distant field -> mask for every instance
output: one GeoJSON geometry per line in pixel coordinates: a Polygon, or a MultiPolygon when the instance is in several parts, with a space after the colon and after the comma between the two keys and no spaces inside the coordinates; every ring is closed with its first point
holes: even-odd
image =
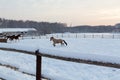
{"type": "MultiPolygon", "coordinates": [[[[66,35],[66,38],[65,36],[61,36],[62,34],[52,34],[45,36],[41,36],[39,39],[39,36],[31,36],[35,38],[33,39],[29,38],[21,39],[18,41],[14,41],[6,43],[0,43],[0,47],[12,48],[17,49],[30,51],[34,51],[38,49],[41,52],[53,55],[68,57],[86,59],[84,60],[89,60],[115,63],[120,64],[120,39],[114,38],[83,38],[75,37],[76,34],[74,34],[68,33],[62,35],[66,35]],[[59,44],[56,45],[56,47],[54,47],[52,41],[49,40],[49,37],[57,35],[59,36],[55,38],[60,38],[65,40],[68,44],[68,46],[62,46],[59,44]],[[73,34],[73,37],[68,37],[68,35],[72,36],[73,34]]],[[[42,73],[44,76],[53,80],[101,80],[99,79],[106,80],[119,80],[120,78],[120,70],[118,69],[106,67],[96,66],[78,63],[64,61],[53,59],[47,58],[43,58],[42,67],[43,65],[42,72],[42,73]]],[[[35,60],[36,60],[35,56],[28,55],[12,52],[0,51],[0,63],[4,64],[8,64],[16,67],[19,68],[20,71],[24,71],[33,74],[35,74],[35,60]]],[[[1,71],[0,76],[6,79],[6,76],[8,80],[9,77],[12,79],[10,80],[16,80],[17,76],[11,76],[7,77],[5,74],[8,73],[8,76],[10,72],[11,74],[11,70],[7,71],[7,68],[5,72],[1,66],[0,73],[1,71]]],[[[33,76],[31,79],[31,76],[27,76],[28,80],[33,80],[34,78],[33,76]]],[[[104,33],[98,35],[110,35],[108,36],[114,35],[109,33],[103,34],[104,33]]],[[[25,76],[20,73],[16,72],[17,75],[23,76],[25,76]]],[[[24,80],[26,79],[21,79],[26,77],[20,77],[22,78],[19,80],[24,80]]],[[[81,34],[77,34],[78,35],[84,35],[85,33],[81,34]]],[[[13,72],[12,70],[12,74],[15,74],[14,70],[13,72]]],[[[91,35],[90,33],[88,34],[88,33],[85,35],[91,35]]],[[[115,35],[119,35],[117,34],[115,34],[115,35]]]]}

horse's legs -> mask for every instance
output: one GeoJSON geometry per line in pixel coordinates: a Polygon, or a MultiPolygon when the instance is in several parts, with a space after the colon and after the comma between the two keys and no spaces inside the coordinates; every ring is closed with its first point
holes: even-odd
{"type": "Polygon", "coordinates": [[[56,46],[54,42],[53,44],[54,48],[56,46]]]}
{"type": "Polygon", "coordinates": [[[13,39],[15,40],[16,43],[17,41],[17,39],[13,39]]]}
{"type": "Polygon", "coordinates": [[[63,44],[65,43],[61,42],[61,46],[65,45],[63,44]]]}

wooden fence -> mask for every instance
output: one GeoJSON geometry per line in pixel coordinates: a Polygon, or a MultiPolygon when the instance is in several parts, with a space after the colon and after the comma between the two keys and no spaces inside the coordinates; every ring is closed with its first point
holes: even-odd
{"type": "Polygon", "coordinates": [[[60,34],[50,34],[35,36],[28,36],[30,37],[27,36],[22,38],[29,39],[48,39],[52,36],[58,38],[97,38],[110,39],[120,39],[120,34],[103,34],[105,33],[101,34],[96,34],[92,33],[90,34],[84,33],[86,34],[81,33],[77,33],[69,34],[62,33],[60,34]]]}
{"type": "Polygon", "coordinates": [[[86,60],[74,58],[59,56],[53,55],[39,52],[39,50],[34,51],[36,52],[31,52],[27,51],[14,49],[8,48],[0,48],[0,50],[11,51],[23,53],[33,55],[37,56],[36,57],[36,80],[43,80],[41,79],[42,75],[42,65],[41,67],[42,63],[42,57],[46,57],[56,59],[68,61],[79,63],[82,63],[95,65],[108,67],[119,68],[120,70],[120,64],[107,63],[95,61],[86,60]]]}
{"type": "Polygon", "coordinates": [[[64,34],[60,33],[62,34],[50,34],[43,36],[40,37],[43,38],[48,38],[52,36],[56,37],[57,38],[104,38],[109,39],[107,38],[112,39],[120,39],[120,34],[103,34],[105,33],[101,34],[96,34],[92,33],[90,34],[84,33],[86,34],[80,33],[66,34],[62,33],[64,34]]]}

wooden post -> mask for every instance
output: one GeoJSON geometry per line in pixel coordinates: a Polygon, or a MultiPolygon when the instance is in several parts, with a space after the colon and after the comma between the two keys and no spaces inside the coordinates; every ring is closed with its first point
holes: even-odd
{"type": "Polygon", "coordinates": [[[55,36],[58,38],[58,35],[55,36]]]}
{"type": "Polygon", "coordinates": [[[112,38],[114,39],[114,33],[112,38]]]}
{"type": "Polygon", "coordinates": [[[41,35],[39,35],[39,39],[41,39],[41,35]]]}
{"type": "Polygon", "coordinates": [[[70,35],[68,33],[68,38],[70,38],[70,35]]]}
{"type": "Polygon", "coordinates": [[[62,39],[63,37],[63,32],[62,34],[62,39]]]}
{"type": "Polygon", "coordinates": [[[102,33],[102,38],[104,38],[104,35],[102,33]]]}
{"type": "Polygon", "coordinates": [[[46,40],[48,38],[46,34],[46,40]]]}
{"type": "Polygon", "coordinates": [[[77,37],[77,32],[76,34],[76,39],[77,37]]]}
{"type": "Polygon", "coordinates": [[[35,52],[36,56],[36,80],[42,80],[42,75],[41,77],[42,69],[42,56],[38,55],[39,54],[39,50],[38,50],[35,52]]]}
{"type": "Polygon", "coordinates": [[[94,34],[92,34],[92,38],[94,38],[94,34]]]}
{"type": "Polygon", "coordinates": [[[86,37],[85,33],[84,35],[84,39],[86,37]]]}

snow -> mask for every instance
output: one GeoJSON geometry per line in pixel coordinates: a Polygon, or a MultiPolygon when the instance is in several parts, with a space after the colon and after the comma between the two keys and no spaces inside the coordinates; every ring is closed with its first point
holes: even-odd
{"type": "Polygon", "coordinates": [[[30,31],[36,31],[36,29],[34,28],[0,28],[0,33],[7,32],[17,32],[30,31]]]}
{"type": "Polygon", "coordinates": [[[53,55],[68,57],[73,58],[89,60],[96,61],[104,62],[108,62],[113,63],[120,64],[120,49],[119,51],[120,43],[120,39],[112,39],[90,38],[63,38],[68,44],[68,46],[62,46],[59,44],[55,47],[51,44],[53,43],[48,40],[50,39],[29,39],[21,40],[17,42],[0,43],[0,47],[12,48],[21,50],[25,50],[35,52],[35,50],[39,49],[40,52],[53,55]]]}
{"type": "MultiPolygon", "coordinates": [[[[100,38],[78,38],[68,37],[70,38],[60,37],[63,39],[68,43],[68,46],[62,46],[59,44],[54,47],[49,39],[50,38],[32,39],[22,39],[18,41],[8,41],[8,43],[0,43],[0,47],[11,48],[22,50],[25,50],[34,52],[39,49],[40,52],[48,54],[66,57],[82,59],[96,61],[107,62],[120,64],[120,48],[119,50],[120,44],[120,39],[100,38]]],[[[70,62],[53,59],[51,59],[43,57],[42,66],[42,75],[49,78],[53,80],[101,80],[119,80],[120,78],[120,70],[118,69],[105,67],[89,65],[85,64],[70,62]]],[[[28,75],[27,75],[20,73],[23,71],[31,74],[35,74],[36,65],[36,57],[34,56],[21,53],[4,51],[0,50],[0,63],[3,64],[10,65],[19,68],[19,72],[15,71],[12,70],[5,67],[0,66],[0,77],[4,78],[8,80],[35,80],[35,77],[28,75]],[[16,79],[19,77],[21,79],[16,79]]],[[[48,35],[49,37],[51,36],[49,35],[48,35]]]]}
{"type": "MultiPolygon", "coordinates": [[[[101,80],[119,80],[120,78],[120,69],[112,68],[97,66],[90,65],[78,63],[63,61],[54,59],[46,58],[43,57],[42,60],[42,75],[51,79],[52,80],[101,80]]],[[[2,64],[8,64],[19,68],[19,71],[23,71],[28,73],[35,74],[35,64],[36,57],[34,56],[21,53],[14,52],[2,51],[0,49],[0,64],[2,61],[2,64]]],[[[35,80],[35,77],[28,75],[23,74],[19,72],[3,67],[0,66],[0,77],[4,78],[8,80],[35,80]]]]}
{"type": "Polygon", "coordinates": [[[26,75],[27,74],[23,74],[19,72],[11,70],[11,69],[0,66],[0,77],[4,78],[6,80],[35,80],[35,77],[26,75]]]}
{"type": "Polygon", "coordinates": [[[0,51],[1,54],[0,54],[0,63],[4,65],[5,64],[5,65],[7,64],[19,68],[20,71],[29,72],[29,73],[35,74],[35,70],[34,69],[35,69],[35,63],[33,64],[31,60],[33,60],[34,61],[37,60],[34,57],[31,57],[31,55],[24,56],[24,54],[20,54],[20,53],[19,54],[18,53],[17,54],[15,52],[8,52],[8,51],[0,51]],[[27,58],[27,62],[25,62],[27,58]],[[29,66],[31,66],[30,68],[29,66]],[[22,66],[21,66],[22,63],[22,66]],[[9,54],[11,54],[9,55],[9,54]],[[32,59],[30,60],[30,59],[32,59]],[[32,63],[32,64],[31,63],[32,63]],[[29,68],[28,67],[29,67],[29,68]]]}

